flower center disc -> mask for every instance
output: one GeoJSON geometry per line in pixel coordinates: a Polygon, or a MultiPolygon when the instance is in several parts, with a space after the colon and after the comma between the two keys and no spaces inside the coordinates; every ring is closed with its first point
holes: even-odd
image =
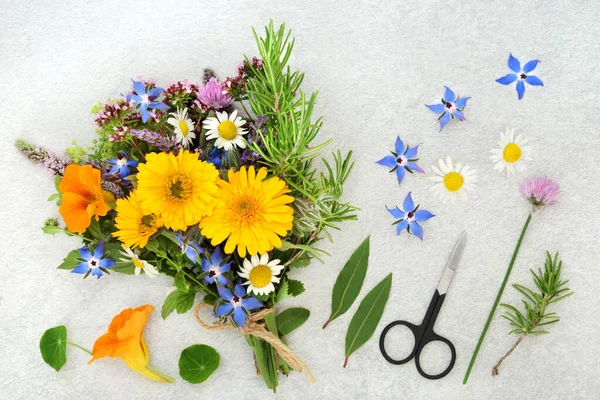
{"type": "Polygon", "coordinates": [[[183,120],[180,120],[179,123],[179,127],[184,137],[187,137],[189,130],[187,123],[183,120]]]}
{"type": "Polygon", "coordinates": [[[144,269],[144,265],[137,257],[133,257],[132,260],[133,263],[135,267],[142,269],[144,269]]]}
{"type": "Polygon", "coordinates": [[[191,196],[192,192],[192,186],[190,180],[186,176],[178,175],[171,178],[170,179],[167,184],[167,197],[172,200],[179,201],[187,200],[191,196]]]}
{"type": "Polygon", "coordinates": [[[257,215],[259,208],[257,201],[253,198],[248,196],[242,196],[237,202],[235,206],[236,211],[240,219],[248,223],[251,223],[256,220],[257,215]]]}
{"type": "Polygon", "coordinates": [[[251,270],[249,275],[249,279],[253,286],[258,288],[262,288],[266,286],[271,282],[272,274],[271,270],[268,266],[262,265],[258,265],[260,266],[255,267],[251,270]]]}
{"type": "Polygon", "coordinates": [[[458,190],[463,186],[464,180],[463,176],[460,174],[456,172],[450,172],[444,176],[444,184],[447,190],[451,192],[454,192],[458,190]]]}
{"type": "Polygon", "coordinates": [[[509,143],[504,149],[503,152],[503,157],[506,162],[513,163],[519,160],[522,154],[522,151],[518,144],[513,143],[509,143]]]}
{"type": "Polygon", "coordinates": [[[233,122],[229,121],[224,121],[219,124],[218,129],[219,134],[223,139],[230,140],[234,139],[237,135],[237,127],[233,122]]]}

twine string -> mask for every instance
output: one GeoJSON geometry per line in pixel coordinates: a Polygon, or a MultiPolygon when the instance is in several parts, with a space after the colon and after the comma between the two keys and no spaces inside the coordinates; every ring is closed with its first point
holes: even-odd
{"type": "Polygon", "coordinates": [[[229,323],[213,322],[212,324],[208,324],[201,319],[198,312],[203,308],[212,306],[204,303],[200,303],[195,307],[194,314],[196,320],[202,328],[211,331],[232,330],[236,330],[245,335],[252,335],[265,341],[271,345],[281,357],[291,368],[300,373],[305,372],[310,382],[315,383],[315,379],[306,363],[285,344],[276,336],[265,328],[264,317],[275,310],[271,307],[251,314],[243,329],[238,328],[229,323]]]}

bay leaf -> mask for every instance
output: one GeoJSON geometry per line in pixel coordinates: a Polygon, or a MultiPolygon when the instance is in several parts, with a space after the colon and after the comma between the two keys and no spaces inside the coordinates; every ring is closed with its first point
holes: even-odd
{"type": "Polygon", "coordinates": [[[368,236],[354,252],[341,270],[334,285],[332,295],[332,310],[329,318],[322,328],[324,329],[331,322],[343,314],[350,308],[360,291],[367,271],[370,245],[370,236],[368,236]]]}
{"type": "Polygon", "coordinates": [[[346,336],[344,368],[346,367],[350,355],[354,352],[370,339],[374,332],[381,318],[390,293],[392,281],[392,275],[391,273],[379,283],[365,296],[350,323],[346,336]]]}

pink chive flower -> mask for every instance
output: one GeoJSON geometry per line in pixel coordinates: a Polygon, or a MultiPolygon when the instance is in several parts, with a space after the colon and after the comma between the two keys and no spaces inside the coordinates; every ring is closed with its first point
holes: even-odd
{"type": "Polygon", "coordinates": [[[548,205],[552,205],[556,203],[560,194],[560,187],[553,181],[546,177],[536,177],[524,180],[519,186],[519,189],[522,195],[533,205],[535,209],[548,205]]]}
{"type": "Polygon", "coordinates": [[[216,78],[212,77],[206,85],[199,88],[197,95],[198,100],[204,105],[215,110],[220,110],[232,104],[234,100],[227,92],[221,83],[218,82],[216,78]]]}

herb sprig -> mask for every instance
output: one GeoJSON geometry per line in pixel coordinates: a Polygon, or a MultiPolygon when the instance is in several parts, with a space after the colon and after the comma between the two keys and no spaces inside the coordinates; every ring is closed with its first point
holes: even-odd
{"type": "Polygon", "coordinates": [[[538,268],[537,272],[531,270],[537,291],[531,289],[515,283],[513,287],[523,295],[524,312],[519,311],[516,307],[508,304],[500,304],[508,310],[502,317],[508,320],[514,329],[508,333],[520,335],[517,340],[504,356],[502,356],[492,370],[492,376],[499,375],[499,368],[503,361],[512,353],[525,337],[529,335],[539,335],[551,333],[541,327],[557,323],[561,318],[554,312],[548,312],[548,306],[558,302],[574,294],[566,285],[568,281],[561,280],[562,263],[557,252],[553,259],[549,252],[546,252],[546,259],[544,269],[538,268]]]}

